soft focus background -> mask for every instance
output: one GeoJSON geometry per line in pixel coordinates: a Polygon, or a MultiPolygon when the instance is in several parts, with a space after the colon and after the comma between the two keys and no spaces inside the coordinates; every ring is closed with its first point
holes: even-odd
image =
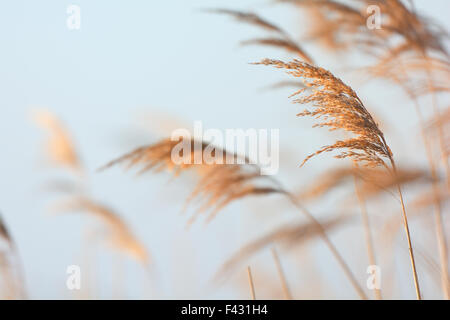
{"type": "MultiPolygon", "coordinates": [[[[15,1],[0,4],[0,38],[2,42],[0,65],[0,144],[2,155],[0,163],[0,209],[17,243],[25,269],[26,285],[31,298],[54,298],[69,299],[82,295],[93,298],[249,298],[244,266],[224,286],[211,285],[212,277],[225,260],[245,243],[284,222],[300,218],[298,214],[279,197],[257,198],[237,202],[228,207],[207,227],[200,220],[187,231],[185,227],[187,217],[180,214],[185,199],[196,181],[188,175],[173,182],[168,174],[136,176],[117,167],[105,172],[95,172],[101,165],[139,145],[153,142],[181,126],[190,128],[195,120],[202,120],[205,128],[280,128],[280,170],[277,176],[286,186],[295,190],[310,183],[321,170],[340,164],[326,154],[301,168],[297,166],[305,156],[324,144],[333,140],[325,130],[312,130],[310,121],[294,117],[300,107],[289,103],[290,89],[266,90],[267,86],[285,78],[284,73],[248,64],[266,57],[287,59],[291,56],[277,50],[258,47],[240,47],[239,42],[260,34],[260,30],[234,22],[230,17],[205,13],[202,9],[221,8],[252,10],[283,27],[299,39],[304,29],[302,22],[307,17],[287,6],[256,0],[87,1],[15,1]],[[42,145],[45,136],[32,120],[32,110],[48,109],[64,122],[88,171],[88,185],[95,197],[115,209],[146,245],[154,263],[157,281],[150,281],[139,265],[85,241],[93,218],[81,214],[51,215],[49,209],[57,198],[44,189],[50,178],[64,174],[45,164],[42,145]],[[73,264],[82,266],[82,294],[66,289],[66,267],[73,264]],[[81,30],[68,30],[66,7],[72,3],[81,7],[81,30]],[[117,272],[117,265],[122,263],[126,272],[117,272]]],[[[369,83],[350,69],[348,65],[365,63],[359,56],[335,56],[306,43],[305,47],[320,65],[334,72],[356,90],[379,121],[400,165],[420,167],[425,165],[416,118],[404,95],[394,87],[378,81],[369,83]]],[[[328,251],[319,241],[314,241],[310,246],[280,253],[296,298],[357,298],[328,251]]],[[[392,254],[379,257],[387,297],[414,298],[403,232],[399,234],[390,243],[376,242],[376,246],[388,248],[392,254]]],[[[367,262],[362,230],[357,220],[331,234],[360,282],[365,284],[367,262]]],[[[280,291],[275,269],[269,253],[262,253],[251,260],[258,298],[276,298],[280,291]]],[[[419,1],[415,3],[419,11],[434,18],[449,31],[450,2],[446,0],[419,1]]],[[[345,210],[357,211],[357,207],[341,208],[336,197],[310,206],[317,218],[345,210]]],[[[389,196],[369,206],[369,213],[377,226],[377,217],[391,211],[397,202],[389,196]]],[[[427,277],[425,266],[419,262],[419,275],[423,280],[425,298],[440,297],[440,285],[427,277]]],[[[414,231],[420,220],[412,220],[411,226],[418,252],[432,232],[414,231]]],[[[432,241],[428,253],[437,257],[432,241]]]]}

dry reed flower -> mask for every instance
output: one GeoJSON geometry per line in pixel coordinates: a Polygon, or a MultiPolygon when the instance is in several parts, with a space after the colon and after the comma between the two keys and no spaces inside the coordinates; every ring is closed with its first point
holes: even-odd
{"type": "Polygon", "coordinates": [[[294,103],[305,104],[312,103],[313,111],[305,110],[296,116],[309,116],[322,121],[314,125],[314,127],[328,127],[330,131],[341,129],[356,135],[356,137],[339,141],[332,145],[325,146],[305,158],[301,165],[302,166],[311,158],[324,152],[330,152],[336,150],[343,150],[336,158],[350,158],[358,162],[363,162],[371,168],[380,165],[389,168],[383,159],[392,159],[392,152],[386,143],[382,132],[355,92],[330,72],[324,69],[296,60],[287,63],[277,60],[265,59],[256,64],[270,65],[277,68],[288,69],[287,73],[302,80],[307,88],[298,90],[291,97],[304,93],[305,96],[295,99],[294,103]]]}
{"type": "Polygon", "coordinates": [[[306,54],[303,49],[302,49],[293,41],[289,39],[269,38],[256,38],[258,39],[253,39],[241,42],[242,45],[258,45],[271,46],[284,49],[289,52],[294,53],[301,57],[304,61],[313,62],[306,54]]]}
{"type": "Polygon", "coordinates": [[[0,214],[0,299],[26,299],[26,294],[23,271],[20,257],[15,243],[6,225],[2,216],[0,214]]]}
{"type": "Polygon", "coordinates": [[[385,170],[360,167],[346,168],[348,167],[338,167],[328,170],[314,179],[314,183],[308,186],[305,190],[298,193],[298,198],[304,201],[316,199],[322,197],[336,188],[351,180],[356,176],[360,179],[359,190],[360,194],[365,198],[376,196],[380,194],[380,192],[385,191],[390,193],[390,189],[395,188],[398,184],[402,185],[420,182],[428,182],[432,179],[425,170],[409,168],[402,168],[397,170],[398,174],[394,176],[385,170]]]}
{"type": "Polygon", "coordinates": [[[266,87],[265,89],[273,89],[290,88],[296,88],[298,89],[305,88],[305,86],[297,81],[280,81],[272,85],[266,87]]]}
{"type": "Polygon", "coordinates": [[[127,254],[134,259],[145,266],[149,265],[150,259],[144,244],[137,239],[123,220],[114,212],[109,208],[92,200],[85,197],[71,197],[71,199],[65,201],[55,206],[54,211],[57,212],[71,212],[76,211],[88,213],[100,219],[100,220],[106,227],[107,232],[106,239],[112,247],[127,254]]]}
{"type": "Polygon", "coordinates": [[[384,78],[399,84],[410,95],[417,96],[421,94],[427,94],[443,90],[447,91],[447,85],[441,86],[428,84],[423,86],[420,79],[430,70],[443,71],[442,78],[448,79],[449,56],[444,43],[450,37],[445,30],[430,19],[417,13],[413,5],[408,6],[398,0],[352,1],[344,3],[332,0],[322,0],[318,1],[306,0],[278,0],[278,2],[290,3],[314,13],[312,26],[314,37],[309,37],[309,40],[318,41],[325,39],[329,49],[335,50],[356,48],[376,58],[375,64],[362,70],[371,73],[375,76],[384,78]],[[380,10],[382,22],[382,28],[373,30],[367,27],[367,21],[369,14],[365,11],[369,5],[376,5],[380,10]],[[417,72],[422,73],[421,77],[417,72]]]}
{"type": "Polygon", "coordinates": [[[66,179],[54,179],[54,180],[47,182],[42,188],[43,191],[56,192],[63,194],[82,194],[86,193],[85,187],[81,185],[77,182],[66,179]]]}
{"type": "Polygon", "coordinates": [[[223,9],[217,8],[219,9],[212,9],[206,10],[206,12],[229,15],[233,17],[238,21],[253,25],[269,31],[281,34],[284,34],[284,31],[280,28],[255,14],[250,12],[244,12],[236,10],[227,9],[223,9]]]}
{"type": "Polygon", "coordinates": [[[62,123],[51,113],[47,111],[39,111],[34,114],[35,121],[38,125],[47,130],[50,134],[46,144],[46,149],[49,160],[53,165],[57,165],[69,168],[77,172],[82,172],[82,167],[81,162],[77,154],[73,143],[68,132],[62,123]]]}
{"type": "Polygon", "coordinates": [[[302,8],[313,9],[320,13],[316,15],[321,36],[338,40],[340,45],[333,48],[347,48],[357,46],[369,53],[376,53],[388,49],[394,56],[410,50],[434,52],[445,55],[447,54],[443,41],[448,35],[446,31],[428,18],[419,15],[412,6],[408,7],[398,0],[370,0],[343,2],[332,0],[277,0],[276,2],[293,4],[302,8]],[[365,11],[369,5],[377,5],[382,15],[382,29],[372,30],[367,27],[367,19],[370,15],[365,11]]]}
{"type": "MultiPolygon", "coordinates": [[[[209,164],[203,157],[206,148],[211,147],[203,142],[200,149],[193,148],[188,156],[190,160],[186,163],[176,164],[172,161],[172,151],[182,140],[163,139],[159,142],[149,146],[141,147],[105,165],[101,170],[122,163],[128,167],[141,166],[139,174],[152,170],[158,172],[167,169],[173,172],[174,176],[178,176],[183,171],[194,169],[200,178],[186,202],[186,207],[194,198],[200,202],[199,207],[187,224],[191,224],[200,213],[208,212],[207,222],[211,221],[219,211],[232,202],[251,196],[259,196],[283,192],[273,179],[267,176],[262,176],[257,166],[249,164],[247,159],[227,152],[215,146],[212,154],[219,162],[209,164]],[[242,159],[243,164],[226,164],[228,158],[242,159]],[[204,159],[198,164],[194,163],[197,158],[204,159]]],[[[195,145],[196,141],[190,140],[191,145],[195,145]]]]}
{"type": "Polygon", "coordinates": [[[450,154],[450,107],[446,107],[444,111],[428,120],[427,124],[425,125],[425,129],[429,135],[436,133],[442,132],[444,141],[444,145],[442,146],[446,149],[446,154],[450,154]]]}

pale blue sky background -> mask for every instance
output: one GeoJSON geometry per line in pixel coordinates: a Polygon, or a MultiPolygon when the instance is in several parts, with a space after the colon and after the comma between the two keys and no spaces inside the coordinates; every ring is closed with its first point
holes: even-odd
{"type": "MultiPolygon", "coordinates": [[[[261,88],[285,78],[282,72],[247,64],[265,57],[286,59],[290,57],[276,50],[238,46],[239,41],[261,34],[257,29],[234,22],[230,17],[206,14],[200,9],[219,7],[253,10],[298,35],[303,28],[300,17],[291,7],[270,5],[261,0],[222,0],[108,1],[104,0],[54,1],[3,1],[0,7],[0,38],[2,42],[0,57],[0,144],[2,155],[0,163],[0,208],[17,242],[25,265],[27,286],[32,298],[72,298],[72,294],[65,289],[65,267],[71,264],[82,264],[80,253],[83,227],[89,224],[89,218],[72,215],[58,217],[48,216],[46,209],[55,198],[42,191],[42,185],[52,177],[55,171],[42,165],[41,145],[45,137],[30,119],[30,110],[42,108],[49,109],[63,120],[73,135],[82,157],[90,171],[90,185],[95,195],[121,213],[148,247],[161,273],[161,289],[156,296],[166,298],[247,297],[231,291],[206,289],[207,282],[224,259],[248,238],[259,234],[273,222],[294,217],[272,205],[278,216],[260,221],[258,214],[243,216],[240,208],[259,210],[248,203],[235,204],[209,227],[195,226],[189,233],[184,230],[185,218],[177,215],[191,187],[189,181],[167,184],[168,175],[150,175],[137,179],[131,174],[115,169],[105,173],[95,173],[96,168],[142,141],[129,141],[126,137],[142,113],[151,111],[172,116],[189,125],[201,119],[208,128],[280,128],[282,153],[280,179],[289,186],[299,186],[330,161],[323,159],[299,170],[296,166],[304,156],[327,141],[327,133],[309,130],[309,123],[295,118],[298,108],[289,103],[286,90],[262,92],[261,88]],[[81,6],[81,30],[71,32],[66,26],[66,9],[71,3],[81,6]]],[[[400,161],[421,164],[423,159],[410,157],[418,146],[408,144],[412,130],[418,138],[413,110],[405,106],[397,108],[395,101],[404,101],[402,95],[391,87],[376,83],[366,86],[352,74],[344,72],[346,64],[358,61],[358,57],[334,57],[318,48],[304,44],[319,63],[341,76],[357,90],[369,106],[376,106],[375,114],[386,120],[393,138],[388,138],[400,161]]],[[[355,297],[345,280],[330,269],[335,262],[320,248],[318,260],[329,266],[323,281],[330,282],[330,297],[355,297]]],[[[445,0],[419,1],[415,3],[421,11],[434,17],[449,30],[448,14],[450,2],[445,0]]],[[[109,268],[105,257],[101,268],[102,290],[108,290],[109,268]]],[[[141,297],[136,276],[131,281],[128,297],[141,297]]],[[[364,263],[355,271],[362,282],[365,278],[364,263]]],[[[398,288],[397,294],[409,295],[412,291],[398,288]]],[[[102,291],[101,297],[110,297],[110,293],[102,291]]],[[[149,129],[149,142],[155,141],[149,129]]],[[[343,253],[351,256],[352,248],[343,253]]]]}

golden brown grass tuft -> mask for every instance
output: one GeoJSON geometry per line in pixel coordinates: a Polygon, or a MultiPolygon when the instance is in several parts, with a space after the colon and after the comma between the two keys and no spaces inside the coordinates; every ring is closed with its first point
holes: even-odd
{"type": "Polygon", "coordinates": [[[25,281],[23,271],[23,267],[18,250],[2,216],[0,214],[0,299],[25,299],[27,295],[25,287],[25,281]]]}
{"type": "Polygon", "coordinates": [[[83,171],[81,162],[75,150],[76,150],[72,140],[67,130],[61,122],[51,113],[47,111],[38,111],[34,113],[34,118],[37,124],[49,132],[49,137],[46,144],[46,153],[51,164],[69,168],[79,173],[83,171]]]}
{"type": "Polygon", "coordinates": [[[396,188],[397,184],[403,185],[424,182],[430,182],[431,178],[428,172],[424,170],[412,168],[404,168],[396,170],[398,175],[394,176],[385,170],[373,168],[355,167],[337,167],[326,171],[315,178],[313,183],[297,193],[298,198],[304,201],[317,199],[329,193],[338,187],[353,179],[355,176],[360,180],[359,185],[359,191],[364,198],[368,198],[376,196],[383,192],[391,193],[391,189],[396,188]]]}
{"type": "Polygon", "coordinates": [[[343,150],[335,158],[350,158],[357,162],[361,162],[370,167],[381,165],[388,168],[384,159],[392,159],[392,152],[386,143],[382,132],[355,92],[330,72],[324,69],[296,60],[287,63],[279,60],[265,59],[256,64],[270,65],[279,68],[286,69],[288,73],[295,77],[300,78],[306,87],[295,92],[291,97],[304,93],[305,95],[294,100],[295,103],[304,104],[311,104],[314,109],[313,111],[305,110],[297,116],[309,116],[321,121],[313,127],[328,127],[332,131],[340,129],[355,134],[354,138],[338,141],[332,145],[325,146],[309,156],[302,162],[301,167],[311,158],[324,152],[329,152],[337,150],[343,150]]]}

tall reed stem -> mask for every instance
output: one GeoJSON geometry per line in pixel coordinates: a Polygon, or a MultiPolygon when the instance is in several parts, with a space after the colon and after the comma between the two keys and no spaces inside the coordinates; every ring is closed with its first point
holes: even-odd
{"type": "Polygon", "coordinates": [[[249,286],[250,288],[251,300],[255,300],[255,291],[253,279],[250,266],[247,266],[247,271],[249,286]]]}
{"type": "MultiPolygon", "coordinates": [[[[407,217],[406,210],[400,185],[397,181],[397,188],[400,199],[402,210],[402,214],[404,227],[407,239],[408,244],[408,248],[413,276],[416,294],[417,299],[421,301],[421,295],[419,283],[417,273],[413,250],[412,245],[410,234],[408,221],[407,217]]],[[[391,163],[394,175],[397,176],[397,169],[394,161],[392,157],[389,158],[391,163]]]]}
{"type": "MultiPolygon", "coordinates": [[[[370,225],[369,217],[367,211],[364,198],[359,191],[356,174],[354,175],[354,179],[355,191],[361,210],[362,221],[365,233],[365,239],[368,256],[369,264],[372,265],[376,265],[376,261],[375,257],[373,241],[370,225]]],[[[374,293],[375,299],[380,300],[382,299],[381,293],[381,289],[374,289],[374,293]]]]}
{"type": "Polygon", "coordinates": [[[277,270],[280,280],[283,290],[284,295],[286,300],[292,300],[292,295],[288,286],[284,271],[283,271],[279,257],[277,252],[275,248],[273,247],[272,247],[271,251],[274,259],[277,270]]]}
{"type": "Polygon", "coordinates": [[[417,115],[418,115],[422,137],[426,153],[431,175],[434,205],[434,211],[436,235],[439,250],[441,273],[441,283],[443,292],[446,299],[450,299],[450,294],[448,270],[448,257],[446,239],[442,218],[442,210],[439,197],[438,179],[436,167],[432,158],[432,152],[425,133],[425,126],[422,113],[416,99],[413,99],[417,115]]]}
{"type": "Polygon", "coordinates": [[[367,296],[357,281],[351,270],[335,246],[328,237],[322,225],[314,217],[307,209],[300,205],[297,201],[289,192],[285,191],[286,196],[289,198],[293,205],[297,208],[318,228],[320,236],[327,246],[343,270],[348,279],[361,299],[366,300],[369,298],[367,296]]]}
{"type": "MultiPolygon", "coordinates": [[[[432,151],[428,142],[425,131],[425,125],[424,121],[417,98],[402,81],[398,81],[400,85],[410,97],[413,102],[420,125],[420,129],[432,178],[432,183],[435,212],[435,225],[439,251],[440,255],[441,277],[442,285],[444,294],[448,300],[449,294],[448,265],[447,251],[444,228],[442,223],[441,210],[439,195],[437,173],[436,167],[432,158],[432,151]]],[[[434,111],[436,114],[437,108],[433,92],[432,93],[431,75],[428,69],[427,71],[427,76],[428,86],[433,97],[433,103],[434,111]]],[[[420,299],[420,292],[418,288],[417,274],[415,272],[415,266],[414,266],[416,293],[420,299]]],[[[402,71],[403,75],[408,76],[400,59],[399,64],[400,70],[402,71]]],[[[446,166],[447,176],[447,183],[449,183],[449,179],[448,162],[446,166]]],[[[401,196],[404,219],[405,221],[406,215],[403,203],[403,199],[401,196]]],[[[425,60],[428,60],[427,56],[424,52],[423,56],[425,60]]],[[[442,140],[441,131],[440,133],[440,143],[442,140]]],[[[441,152],[445,154],[443,151],[441,143],[441,152]]],[[[408,237],[409,239],[409,230],[407,230],[408,237]]],[[[394,171],[396,171],[395,166],[393,164],[394,171]]],[[[391,157],[391,163],[394,163],[391,157]]],[[[400,185],[398,185],[398,189],[400,190],[400,185]]]]}
{"type": "MultiPolygon", "coordinates": [[[[437,208],[435,212],[435,216],[436,232],[439,250],[441,269],[441,279],[443,292],[446,299],[450,300],[450,283],[448,271],[448,251],[445,230],[443,226],[443,220],[441,212],[441,208],[439,198],[439,191],[437,187],[438,180],[437,178],[436,169],[434,169],[433,184],[433,191],[437,208]]],[[[447,179],[447,188],[450,188],[450,172],[448,160],[448,156],[444,143],[444,134],[442,129],[442,125],[439,125],[438,130],[439,144],[442,158],[447,179]]],[[[427,69],[427,81],[432,100],[433,112],[436,119],[439,119],[439,111],[436,96],[434,92],[431,73],[429,69],[427,69]]],[[[431,158],[431,150],[430,153],[430,162],[432,167],[434,168],[434,164],[431,158]]],[[[423,132],[425,141],[426,141],[425,131],[423,132]]]]}

